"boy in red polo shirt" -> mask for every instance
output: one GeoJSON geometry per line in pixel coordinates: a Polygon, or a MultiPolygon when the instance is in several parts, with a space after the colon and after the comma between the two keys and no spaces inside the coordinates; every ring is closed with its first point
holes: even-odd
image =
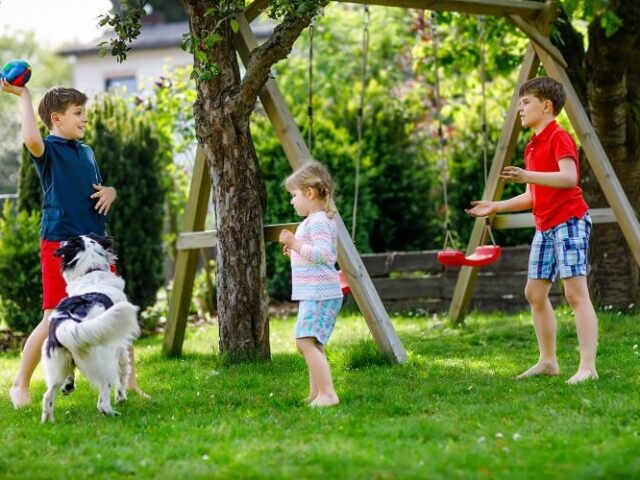
{"type": "Polygon", "coordinates": [[[519,110],[522,126],[532,128],[534,134],[525,149],[525,169],[512,166],[505,167],[500,177],[504,180],[527,184],[525,193],[504,201],[474,201],[467,213],[475,217],[489,216],[499,212],[509,212],[533,209],[536,231],[532,242],[525,295],[531,308],[540,354],[537,363],[516,378],[520,379],[540,375],[559,375],[559,370],[556,355],[556,319],[549,298],[550,289],[558,273],[563,280],[565,296],[574,313],[580,350],[580,363],[577,371],[566,383],[573,384],[598,378],[595,363],[598,335],[596,314],[591,302],[587,285],[588,263],[588,247],[591,224],[588,208],[579,186],[579,164],[577,147],[571,136],[556,123],[555,118],[565,105],[565,93],[560,83],[548,77],[537,77],[523,84],[519,90],[519,110]]]}

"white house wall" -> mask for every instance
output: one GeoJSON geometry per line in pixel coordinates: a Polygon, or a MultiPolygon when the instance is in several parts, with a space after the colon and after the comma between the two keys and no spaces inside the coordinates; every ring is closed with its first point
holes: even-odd
{"type": "Polygon", "coordinates": [[[101,57],[97,54],[93,55],[84,55],[76,57],[73,70],[74,84],[76,88],[92,96],[98,93],[104,92],[107,80],[118,77],[135,76],[139,91],[150,89],[154,82],[160,77],[176,68],[193,64],[193,56],[176,47],[171,48],[146,50],[129,52],[127,59],[122,63],[118,63],[114,57],[110,56],[101,57]]]}

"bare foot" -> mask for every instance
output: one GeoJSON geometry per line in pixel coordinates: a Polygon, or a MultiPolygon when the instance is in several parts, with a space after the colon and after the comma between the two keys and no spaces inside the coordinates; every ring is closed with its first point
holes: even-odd
{"type": "Polygon", "coordinates": [[[31,399],[29,389],[28,387],[22,387],[13,385],[9,392],[10,397],[13,404],[14,408],[18,409],[26,406],[31,403],[31,399]]]}
{"type": "Polygon", "coordinates": [[[519,380],[535,376],[546,375],[555,376],[560,373],[557,363],[538,363],[533,366],[524,372],[514,378],[519,380]]]}
{"type": "Polygon", "coordinates": [[[566,381],[566,383],[572,385],[580,383],[589,380],[596,380],[599,378],[597,373],[595,369],[589,369],[585,370],[578,370],[571,378],[566,381]]]}
{"type": "Polygon", "coordinates": [[[313,395],[309,394],[311,395],[309,395],[302,400],[306,403],[310,403],[314,401],[317,397],[317,394],[313,395]]]}
{"type": "Polygon", "coordinates": [[[311,407],[330,407],[338,405],[340,403],[338,397],[334,394],[329,395],[319,394],[310,404],[311,407]]]}
{"type": "Polygon", "coordinates": [[[133,384],[135,385],[127,385],[127,390],[131,390],[135,392],[137,395],[146,400],[147,400],[151,399],[150,395],[149,395],[142,390],[137,384],[133,384]]]}

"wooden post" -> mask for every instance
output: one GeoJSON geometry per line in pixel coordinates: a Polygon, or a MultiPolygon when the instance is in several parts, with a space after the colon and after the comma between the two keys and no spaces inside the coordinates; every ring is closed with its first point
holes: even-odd
{"type": "Polygon", "coordinates": [[[590,165],[605,196],[618,221],[635,261],[640,265],[640,225],[635,211],[629,202],[625,192],[620,183],[604,149],[596,134],[565,70],[543,49],[534,45],[547,73],[556,80],[563,84],[566,96],[565,110],[579,138],[581,146],[584,150],[590,165]]]}
{"type": "MultiPolygon", "coordinates": [[[[522,67],[519,73],[516,88],[513,94],[497,148],[492,163],[482,198],[488,200],[500,200],[503,186],[499,181],[499,175],[503,168],[511,163],[515,150],[518,135],[521,129],[518,111],[519,98],[518,91],[519,86],[535,76],[539,65],[539,61],[534,48],[534,43],[531,41],[525,54],[522,67]]],[[[469,267],[462,267],[457,280],[448,314],[449,318],[456,323],[462,323],[467,313],[477,278],[477,268],[469,267]]],[[[467,249],[467,254],[472,253],[475,248],[485,241],[483,237],[484,229],[484,219],[478,217],[475,221],[467,249]]],[[[547,3],[546,8],[540,16],[537,26],[543,35],[547,35],[556,14],[552,4],[547,3]]]]}
{"type": "MultiPolygon", "coordinates": [[[[169,309],[163,345],[163,352],[171,357],[181,355],[188,313],[190,306],[199,250],[178,250],[177,254],[173,284],[169,304],[169,309]]],[[[185,211],[183,232],[203,231],[210,195],[211,185],[204,152],[200,146],[197,149],[189,196],[185,211]]]]}
{"type": "MultiPolygon", "coordinates": [[[[338,262],[346,276],[353,295],[378,346],[395,363],[405,363],[407,355],[372,282],[339,214],[335,217],[338,228],[338,262]]],[[[300,161],[312,157],[274,80],[269,79],[259,94],[260,99],[273,126],[292,168],[296,168],[300,161]]],[[[240,13],[237,17],[240,27],[237,37],[237,47],[243,62],[247,62],[249,54],[258,44],[244,15],[240,13]]]]}

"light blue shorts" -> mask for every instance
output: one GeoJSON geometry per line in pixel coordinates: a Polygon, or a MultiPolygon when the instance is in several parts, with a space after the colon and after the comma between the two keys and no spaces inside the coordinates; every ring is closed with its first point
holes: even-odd
{"type": "Polygon", "coordinates": [[[325,300],[303,300],[299,302],[299,306],[297,320],[295,328],[295,335],[296,339],[300,338],[311,337],[316,338],[321,345],[325,345],[333,331],[336,321],[336,319],[342,305],[343,298],[337,298],[325,300]]]}
{"type": "Polygon", "coordinates": [[[588,247],[592,221],[587,212],[584,217],[579,219],[574,217],[563,223],[543,232],[537,231],[533,239],[529,259],[528,278],[554,281],[559,272],[561,279],[579,276],[586,276],[589,270],[588,259],[588,247]]]}

